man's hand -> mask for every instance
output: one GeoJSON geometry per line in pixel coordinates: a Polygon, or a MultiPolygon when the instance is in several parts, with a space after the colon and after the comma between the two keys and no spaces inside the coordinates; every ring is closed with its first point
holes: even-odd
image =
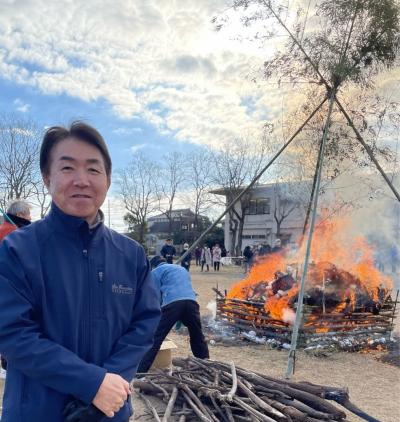
{"type": "Polygon", "coordinates": [[[130,393],[129,383],[120,376],[112,373],[107,373],[92,403],[108,417],[113,417],[116,412],[123,406],[130,393]]]}

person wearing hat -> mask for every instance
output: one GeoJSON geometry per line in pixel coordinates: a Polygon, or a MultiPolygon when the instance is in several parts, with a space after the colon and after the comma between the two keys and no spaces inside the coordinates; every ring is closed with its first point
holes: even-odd
{"type": "Polygon", "coordinates": [[[152,364],[160,348],[162,343],[170,331],[179,320],[188,328],[190,340],[190,345],[194,356],[203,359],[209,358],[209,350],[202,329],[200,315],[199,306],[196,300],[196,294],[193,289],[190,273],[179,265],[166,263],[164,259],[160,256],[155,256],[149,261],[152,269],[151,273],[154,281],[161,294],[161,306],[162,316],[155,334],[153,346],[145,355],[138,368],[138,373],[144,373],[148,371],[152,364]]]}
{"type": "Polygon", "coordinates": [[[172,264],[173,262],[173,256],[176,255],[176,250],[172,243],[172,239],[171,238],[167,238],[160,252],[161,256],[165,259],[167,263],[172,264]]]}
{"type": "MultiPolygon", "coordinates": [[[[190,266],[192,257],[191,253],[189,252],[181,262],[181,266],[185,268],[188,272],[190,270],[190,266]]],[[[183,246],[183,251],[181,252],[181,256],[182,256],[186,253],[189,248],[189,244],[187,243],[186,242],[183,246]]]]}

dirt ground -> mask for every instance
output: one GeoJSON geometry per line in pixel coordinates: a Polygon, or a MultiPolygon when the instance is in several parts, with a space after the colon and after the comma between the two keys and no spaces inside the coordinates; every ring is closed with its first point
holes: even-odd
{"type": "MultiPolygon", "coordinates": [[[[375,418],[383,422],[400,422],[400,369],[394,366],[377,361],[378,352],[370,353],[335,353],[325,357],[314,357],[300,351],[297,355],[295,381],[307,381],[319,384],[348,387],[352,402],[375,418]]],[[[252,344],[229,347],[216,343],[215,346],[209,346],[211,359],[227,362],[234,361],[237,366],[282,378],[286,370],[287,358],[287,351],[269,350],[265,346],[252,344]]],[[[215,294],[212,289],[217,283],[220,290],[228,289],[235,282],[244,277],[241,269],[237,267],[223,267],[219,273],[210,272],[202,274],[196,267],[192,267],[191,271],[194,288],[198,294],[198,298],[202,314],[211,313],[206,307],[209,302],[215,299],[215,294]]],[[[175,342],[178,347],[173,353],[174,356],[186,357],[191,353],[188,338],[172,331],[168,337],[175,342]]],[[[136,413],[134,421],[152,421],[146,410],[136,397],[136,413]]],[[[349,414],[348,420],[352,422],[361,421],[358,417],[349,414]]]]}
{"type": "MultiPolygon", "coordinates": [[[[294,380],[299,381],[305,381],[348,388],[352,402],[375,418],[383,422],[400,422],[400,368],[380,362],[376,358],[380,352],[368,353],[338,353],[332,354],[327,357],[314,357],[300,351],[297,355],[296,369],[294,380]]],[[[283,377],[286,368],[287,358],[287,351],[269,350],[265,346],[252,344],[229,347],[217,343],[209,346],[211,359],[227,362],[234,361],[237,366],[264,373],[276,377],[283,377]]],[[[206,307],[209,302],[215,299],[215,294],[211,289],[218,284],[220,290],[228,289],[234,282],[244,277],[241,269],[237,267],[223,267],[219,273],[210,272],[201,274],[196,266],[191,269],[194,288],[197,292],[202,314],[211,313],[206,307]]],[[[187,357],[190,353],[188,337],[172,331],[168,337],[179,347],[173,352],[174,356],[187,357]]],[[[135,416],[132,421],[153,421],[140,399],[134,395],[135,416]]],[[[349,415],[348,420],[352,422],[361,421],[357,416],[349,415]]],[[[3,389],[3,381],[0,380],[0,394],[3,389]]]]}

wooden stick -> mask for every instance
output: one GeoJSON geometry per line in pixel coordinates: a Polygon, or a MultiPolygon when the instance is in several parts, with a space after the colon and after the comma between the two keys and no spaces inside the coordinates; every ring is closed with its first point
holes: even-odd
{"type": "Polygon", "coordinates": [[[161,422],[161,421],[157,412],[157,411],[151,403],[145,396],[145,395],[139,392],[138,393],[139,395],[144,402],[147,407],[151,412],[152,413],[154,418],[156,421],[157,422],[161,422]]]}
{"type": "Polygon", "coordinates": [[[217,403],[213,395],[211,393],[209,396],[214,407],[217,411],[217,412],[220,416],[223,422],[229,422],[229,420],[224,414],[221,408],[217,403]]]}
{"type": "Polygon", "coordinates": [[[260,419],[264,422],[276,422],[276,420],[269,417],[270,416],[265,415],[248,405],[242,400],[236,396],[232,400],[249,413],[255,416],[260,419]]]}
{"type": "MultiPolygon", "coordinates": [[[[185,414],[183,415],[179,418],[179,422],[185,422],[186,420],[186,416],[185,414]]],[[[183,406],[182,410],[186,410],[187,406],[185,402],[183,405],[183,406]]]]}
{"type": "Polygon", "coordinates": [[[221,396],[228,400],[228,402],[231,402],[236,392],[238,383],[235,365],[233,361],[230,363],[232,382],[232,387],[228,394],[225,396],[221,396]]]}
{"type": "Polygon", "coordinates": [[[281,419],[285,420],[287,419],[285,415],[277,410],[261,399],[244,385],[240,380],[238,380],[238,384],[239,386],[252,401],[262,409],[268,413],[281,419]]]}
{"type": "Polygon", "coordinates": [[[200,419],[201,421],[206,422],[212,422],[212,420],[208,417],[204,415],[201,411],[191,399],[184,391],[182,391],[182,395],[183,395],[187,402],[192,408],[193,410],[200,419]]]}
{"type": "Polygon", "coordinates": [[[232,412],[229,406],[227,405],[222,405],[223,408],[225,408],[225,411],[228,418],[229,422],[235,422],[235,418],[234,420],[232,412]]]}
{"type": "Polygon", "coordinates": [[[163,417],[162,422],[169,422],[168,418],[170,417],[174,407],[178,394],[178,389],[177,387],[173,387],[173,390],[171,395],[166,409],[163,417]]]}
{"type": "Polygon", "coordinates": [[[321,412],[314,409],[295,399],[294,400],[282,399],[277,399],[283,404],[294,408],[297,409],[302,412],[305,413],[311,417],[322,420],[327,420],[332,419],[333,415],[326,413],[321,412]]]}
{"type": "Polygon", "coordinates": [[[183,390],[191,399],[202,412],[211,420],[216,422],[220,422],[218,420],[211,411],[209,411],[206,407],[201,401],[186,384],[180,383],[179,388],[183,390]]]}

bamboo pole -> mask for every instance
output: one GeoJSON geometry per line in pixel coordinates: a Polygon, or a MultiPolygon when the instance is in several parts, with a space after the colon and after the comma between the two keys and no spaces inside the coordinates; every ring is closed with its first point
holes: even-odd
{"type": "Polygon", "coordinates": [[[178,264],[183,261],[186,257],[204,238],[222,219],[229,211],[256,183],[265,172],[276,160],[291,143],[308,123],[326,101],[327,97],[325,96],[323,100],[320,103],[303,123],[296,131],[291,137],[280,149],[263,169],[257,174],[246,188],[235,198],[231,202],[213,224],[206,229],[200,236],[189,248],[176,262],[178,264]]]}
{"type": "Polygon", "coordinates": [[[293,327],[290,352],[289,352],[286,375],[286,378],[292,378],[294,371],[295,355],[300,326],[302,318],[304,293],[305,291],[305,287],[311,250],[311,245],[315,226],[317,210],[319,195],[319,191],[322,171],[324,155],[327,137],[329,130],[331,118],[336,92],[334,88],[330,93],[329,108],[322,140],[322,148],[321,153],[319,166],[316,186],[315,187],[314,204],[311,216],[311,220],[308,238],[307,241],[306,251],[300,287],[298,298],[295,323],[293,327]]]}

